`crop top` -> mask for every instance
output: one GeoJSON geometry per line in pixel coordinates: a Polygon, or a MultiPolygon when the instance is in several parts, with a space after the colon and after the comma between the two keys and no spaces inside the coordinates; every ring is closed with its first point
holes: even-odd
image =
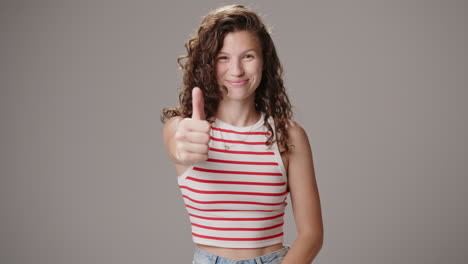
{"type": "MultiPolygon", "coordinates": [[[[261,113],[261,118],[253,125],[245,127],[236,127],[215,118],[208,120],[211,124],[208,159],[190,166],[178,178],[178,183],[191,223],[192,237],[193,243],[228,248],[259,248],[283,242],[284,237],[283,230],[285,209],[288,192],[286,171],[280,155],[276,141],[270,147],[266,143],[270,132],[264,124],[265,113],[261,113]]],[[[268,120],[274,131],[274,119],[269,116],[268,120]]]]}

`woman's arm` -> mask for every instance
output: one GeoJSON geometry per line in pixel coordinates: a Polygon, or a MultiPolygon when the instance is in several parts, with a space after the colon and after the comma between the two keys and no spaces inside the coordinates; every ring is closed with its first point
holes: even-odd
{"type": "Polygon", "coordinates": [[[292,125],[288,127],[289,141],[290,149],[288,167],[288,183],[297,232],[297,238],[291,247],[285,258],[282,262],[284,264],[302,264],[311,263],[322,247],[323,241],[323,226],[319,193],[315,177],[312,153],[309,141],[305,130],[297,123],[291,121],[292,125]]]}

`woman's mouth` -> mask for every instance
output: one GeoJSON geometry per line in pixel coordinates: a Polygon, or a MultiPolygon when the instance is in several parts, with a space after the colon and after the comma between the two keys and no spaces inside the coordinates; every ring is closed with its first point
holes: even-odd
{"type": "Polygon", "coordinates": [[[247,84],[248,80],[243,80],[239,81],[229,81],[227,82],[233,86],[241,86],[247,84]]]}

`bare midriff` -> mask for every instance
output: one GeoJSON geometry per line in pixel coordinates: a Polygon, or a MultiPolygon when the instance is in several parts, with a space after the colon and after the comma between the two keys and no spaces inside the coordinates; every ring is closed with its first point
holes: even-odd
{"type": "Polygon", "coordinates": [[[212,246],[197,244],[196,245],[199,249],[218,256],[235,260],[240,260],[253,258],[262,256],[284,248],[282,243],[277,244],[260,248],[245,249],[229,248],[216,247],[212,246]]]}

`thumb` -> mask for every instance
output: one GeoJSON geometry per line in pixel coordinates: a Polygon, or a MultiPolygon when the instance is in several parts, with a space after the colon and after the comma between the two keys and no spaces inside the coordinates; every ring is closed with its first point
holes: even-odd
{"type": "Polygon", "coordinates": [[[196,87],[194,87],[192,91],[192,119],[199,120],[205,120],[204,105],[204,101],[203,94],[200,88],[196,87]]]}

